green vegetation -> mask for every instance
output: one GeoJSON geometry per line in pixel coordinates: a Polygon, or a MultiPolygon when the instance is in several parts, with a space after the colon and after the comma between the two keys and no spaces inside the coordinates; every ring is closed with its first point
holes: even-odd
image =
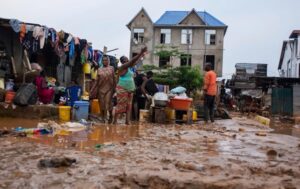
{"type": "MultiPolygon", "coordinates": [[[[172,88],[179,86],[184,86],[187,90],[187,92],[188,96],[191,92],[195,92],[198,89],[202,88],[203,82],[203,77],[201,71],[199,67],[183,66],[175,68],[172,68],[172,62],[169,63],[171,64],[164,69],[162,69],[152,65],[144,65],[143,67],[145,71],[147,71],[151,70],[155,73],[153,78],[155,82],[159,84],[168,85],[172,88]]],[[[190,56],[183,53],[179,52],[178,47],[174,46],[168,47],[161,45],[162,46],[157,46],[155,49],[155,55],[163,58],[170,57],[177,57],[190,56]]]]}

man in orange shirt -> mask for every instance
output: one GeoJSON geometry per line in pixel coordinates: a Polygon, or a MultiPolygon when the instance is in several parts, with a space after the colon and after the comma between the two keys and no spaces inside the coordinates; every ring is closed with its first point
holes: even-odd
{"type": "Polygon", "coordinates": [[[208,120],[208,116],[209,116],[212,123],[214,122],[214,112],[215,98],[217,90],[216,81],[216,73],[212,70],[212,66],[210,63],[206,63],[205,66],[205,71],[206,71],[204,83],[204,96],[205,94],[204,101],[204,119],[206,123],[208,120]]]}

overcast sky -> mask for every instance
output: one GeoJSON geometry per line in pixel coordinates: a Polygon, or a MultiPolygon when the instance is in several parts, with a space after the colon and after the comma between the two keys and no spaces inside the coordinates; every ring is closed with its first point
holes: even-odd
{"type": "Polygon", "coordinates": [[[142,7],[144,7],[154,22],[167,10],[190,10],[194,8],[199,11],[205,10],[210,13],[229,26],[225,38],[223,70],[223,76],[227,77],[235,71],[234,65],[239,62],[268,63],[269,76],[278,75],[277,69],[282,43],[282,41],[288,38],[292,30],[296,29],[300,29],[300,0],[23,0],[0,0],[1,4],[0,9],[0,17],[7,18],[16,18],[22,21],[37,23],[63,30],[81,38],[85,38],[92,42],[94,47],[101,50],[105,44],[109,49],[120,48],[112,55],[128,55],[129,51],[130,32],[125,25],[133,18],[142,7]]]}

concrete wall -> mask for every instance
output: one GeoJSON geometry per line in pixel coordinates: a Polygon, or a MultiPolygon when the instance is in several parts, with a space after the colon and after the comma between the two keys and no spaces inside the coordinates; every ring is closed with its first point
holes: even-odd
{"type": "MultiPolygon", "coordinates": [[[[218,76],[222,76],[223,60],[224,33],[224,29],[216,29],[216,45],[205,45],[205,28],[192,28],[192,44],[189,45],[185,44],[181,44],[181,30],[187,28],[171,28],[171,44],[165,44],[165,46],[169,47],[173,46],[177,46],[179,51],[188,54],[192,54],[192,66],[199,66],[203,70],[204,59],[204,55],[215,55],[215,71],[217,72],[218,76]]],[[[154,47],[160,45],[160,31],[162,28],[155,27],[154,32],[154,47]]],[[[180,66],[180,58],[171,58],[171,64],[175,67],[180,66]]],[[[153,60],[154,65],[159,66],[159,57],[155,56],[153,60]]],[[[162,29],[168,29],[167,27],[162,29]]]]}
{"type": "Polygon", "coordinates": [[[288,42],[285,50],[281,68],[280,73],[281,73],[280,76],[282,77],[299,78],[299,77],[300,57],[298,56],[299,54],[300,49],[297,46],[299,41],[298,39],[294,39],[294,40],[288,42]]]}
{"type": "Polygon", "coordinates": [[[9,54],[9,56],[13,56],[15,61],[16,69],[18,74],[22,73],[23,68],[22,59],[22,47],[19,41],[19,34],[15,33],[10,27],[0,27],[0,41],[2,41],[4,43],[9,54]]]}
{"type": "Polygon", "coordinates": [[[135,53],[139,53],[142,47],[146,46],[148,47],[148,52],[149,52],[145,57],[143,61],[143,64],[152,64],[153,62],[153,25],[151,20],[150,20],[145,12],[141,11],[136,17],[134,21],[131,23],[130,28],[131,32],[130,43],[130,56],[132,59],[132,54],[135,53]],[[142,44],[135,44],[133,41],[134,34],[133,32],[134,28],[143,28],[144,30],[144,43],[142,44]]]}

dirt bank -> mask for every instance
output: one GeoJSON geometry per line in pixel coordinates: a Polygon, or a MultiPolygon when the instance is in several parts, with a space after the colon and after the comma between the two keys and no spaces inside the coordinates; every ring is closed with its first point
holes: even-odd
{"type": "Polygon", "coordinates": [[[192,126],[164,125],[142,125],[139,134],[115,141],[112,145],[102,146],[93,150],[79,151],[71,147],[64,149],[38,143],[25,141],[18,138],[0,138],[0,188],[153,188],[157,189],[164,188],[203,188],[210,189],[233,188],[300,188],[300,140],[292,136],[270,133],[271,130],[253,121],[243,118],[237,118],[232,120],[220,121],[213,125],[203,127],[202,123],[192,126]],[[67,168],[38,168],[37,164],[41,158],[62,157],[64,156],[77,158],[77,163],[67,168]],[[268,136],[256,136],[257,132],[263,133],[268,136]]]}

